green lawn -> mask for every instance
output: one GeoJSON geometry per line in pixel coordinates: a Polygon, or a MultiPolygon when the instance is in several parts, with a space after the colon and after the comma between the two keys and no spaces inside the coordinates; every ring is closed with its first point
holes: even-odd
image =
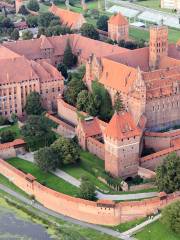
{"type": "Polygon", "coordinates": [[[8,127],[2,128],[1,127],[0,132],[10,130],[15,133],[15,137],[16,139],[21,137],[20,132],[20,128],[19,130],[18,124],[15,124],[8,127]]]}
{"type": "Polygon", "coordinates": [[[14,191],[15,191],[25,196],[29,196],[27,194],[11,182],[5,177],[4,176],[0,174],[0,184],[1,184],[13,190],[14,191]]]}
{"type": "Polygon", "coordinates": [[[78,192],[78,189],[74,186],[68,183],[62,179],[50,173],[45,173],[41,170],[34,164],[30,162],[26,162],[28,161],[15,157],[17,158],[11,158],[7,160],[7,162],[17,168],[26,173],[29,173],[36,177],[37,181],[45,185],[50,188],[62,193],[67,194],[72,196],[76,196],[78,192]]]}
{"type": "Polygon", "coordinates": [[[136,3],[136,4],[146,7],[158,10],[167,12],[171,12],[172,14],[172,10],[170,9],[165,9],[161,8],[161,0],[141,0],[134,3],[136,3]]]}
{"type": "Polygon", "coordinates": [[[135,226],[140,224],[146,220],[146,218],[142,218],[138,219],[127,222],[120,224],[112,228],[115,230],[118,230],[120,232],[124,232],[134,227],[135,227],[135,226]]]}
{"type": "Polygon", "coordinates": [[[160,221],[157,221],[147,226],[140,232],[136,234],[135,235],[134,237],[139,240],[178,240],[180,239],[180,235],[175,234],[161,223],[160,221]]]}

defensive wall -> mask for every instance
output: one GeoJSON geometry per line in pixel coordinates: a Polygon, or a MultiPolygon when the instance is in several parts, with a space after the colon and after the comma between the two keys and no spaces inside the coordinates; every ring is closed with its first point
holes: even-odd
{"type": "Polygon", "coordinates": [[[156,167],[162,164],[164,159],[171,153],[176,152],[179,157],[180,155],[180,144],[175,146],[174,146],[160,151],[149,155],[144,157],[140,158],[140,163],[141,167],[149,169],[153,171],[157,168],[156,167]]]}
{"type": "Polygon", "coordinates": [[[104,160],[105,158],[105,149],[104,144],[92,137],[88,137],[87,142],[87,147],[88,151],[97,156],[101,159],[104,160]]]}
{"type": "Polygon", "coordinates": [[[30,195],[34,195],[37,201],[38,201],[46,207],[57,212],[76,219],[95,224],[108,225],[116,225],[123,222],[146,216],[174,201],[180,199],[180,193],[178,192],[169,195],[163,194],[158,197],[146,200],[129,202],[114,203],[113,201],[107,200],[99,200],[96,202],[85,200],[73,197],[57,192],[42,185],[36,181],[34,177],[30,174],[26,174],[12,166],[4,160],[0,159],[0,174],[4,175],[7,178],[17,186],[30,195]]]}
{"type": "Polygon", "coordinates": [[[144,142],[145,148],[152,148],[156,151],[154,152],[160,151],[164,149],[169,148],[172,146],[171,141],[175,139],[180,138],[180,130],[178,129],[179,130],[175,130],[167,132],[145,132],[144,135],[144,142]]]}

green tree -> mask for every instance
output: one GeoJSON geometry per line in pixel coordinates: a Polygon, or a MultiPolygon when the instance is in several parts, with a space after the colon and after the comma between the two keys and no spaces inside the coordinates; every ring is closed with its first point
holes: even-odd
{"type": "Polygon", "coordinates": [[[69,41],[67,41],[66,47],[64,53],[63,59],[63,63],[69,68],[73,67],[76,63],[76,56],[73,54],[71,46],[69,41]]]}
{"type": "Polygon", "coordinates": [[[88,178],[84,176],[83,178],[82,176],[81,183],[79,191],[79,197],[87,200],[95,200],[96,198],[95,186],[88,178]]]}
{"type": "Polygon", "coordinates": [[[29,0],[28,5],[27,3],[27,8],[32,11],[38,12],[40,8],[39,5],[38,1],[36,0],[29,0]]]}
{"type": "Polygon", "coordinates": [[[158,188],[159,191],[163,191],[167,193],[171,193],[175,191],[179,191],[180,189],[180,157],[175,153],[171,153],[173,154],[169,154],[164,160],[162,165],[157,168],[156,173],[156,181],[158,188]]]}
{"type": "Polygon", "coordinates": [[[26,21],[29,27],[37,27],[38,25],[38,16],[29,15],[28,17],[27,15],[26,21]]]}
{"type": "Polygon", "coordinates": [[[114,111],[116,111],[118,113],[124,109],[123,102],[121,96],[119,92],[118,91],[115,95],[114,102],[114,111]]]}
{"type": "Polygon", "coordinates": [[[31,31],[27,30],[25,30],[24,32],[23,30],[22,37],[23,40],[28,40],[33,38],[33,33],[31,31]]]}
{"type": "Polygon", "coordinates": [[[14,29],[11,34],[11,39],[16,40],[20,39],[19,38],[19,31],[16,29],[14,29]]]}
{"type": "Polygon", "coordinates": [[[63,137],[59,137],[51,146],[51,147],[58,158],[58,162],[59,166],[64,165],[76,163],[79,161],[80,157],[79,148],[75,142],[73,140],[67,139],[63,137]]]}
{"type": "Polygon", "coordinates": [[[39,93],[35,92],[31,92],[28,96],[26,101],[25,110],[27,115],[38,115],[42,114],[42,113],[44,110],[42,106],[41,99],[41,97],[39,93]]]}
{"type": "Polygon", "coordinates": [[[14,28],[14,24],[13,23],[9,17],[4,17],[2,23],[2,27],[5,28],[14,28]]]}
{"type": "Polygon", "coordinates": [[[108,92],[104,87],[102,84],[97,81],[93,81],[92,86],[92,93],[94,98],[98,99],[99,103],[99,108],[98,117],[104,121],[109,121],[111,118],[113,114],[113,110],[112,105],[111,98],[108,92]]]}
{"type": "Polygon", "coordinates": [[[81,28],[80,31],[82,35],[83,36],[91,38],[97,40],[99,39],[99,34],[95,27],[91,24],[87,23],[84,23],[81,28]]]}
{"type": "Polygon", "coordinates": [[[52,126],[50,122],[45,116],[41,115],[40,116],[36,115],[30,115],[27,120],[24,126],[22,127],[21,132],[21,133],[25,140],[30,150],[33,151],[38,149],[41,147],[48,146],[54,142],[56,138],[55,134],[54,133],[51,129],[51,125],[52,126]]]}
{"type": "Polygon", "coordinates": [[[65,64],[61,63],[57,65],[57,68],[60,73],[61,71],[62,76],[66,79],[68,78],[67,68],[65,64]]]}
{"type": "Polygon", "coordinates": [[[41,13],[39,16],[38,21],[38,25],[42,27],[46,27],[45,28],[49,27],[50,24],[52,20],[56,19],[58,17],[56,17],[50,12],[44,12],[46,13],[41,13]]]}
{"type": "Polygon", "coordinates": [[[101,100],[100,96],[99,96],[95,94],[91,94],[90,92],[89,97],[89,99],[87,109],[87,113],[88,111],[89,115],[94,116],[99,116],[100,108],[102,103],[101,100]]]}
{"type": "Polygon", "coordinates": [[[13,141],[15,139],[15,135],[13,131],[9,130],[5,130],[5,131],[0,132],[0,139],[1,143],[4,143],[13,141]]]}
{"type": "Polygon", "coordinates": [[[77,97],[79,93],[83,90],[86,90],[86,87],[83,81],[79,79],[75,78],[74,78],[67,84],[67,88],[64,93],[64,98],[66,102],[74,106],[76,106],[77,101],[77,97]]]}
{"type": "Polygon", "coordinates": [[[161,220],[164,225],[171,229],[171,230],[177,234],[180,234],[180,202],[179,200],[169,205],[163,209],[162,214],[161,220]]]}
{"type": "Polygon", "coordinates": [[[28,15],[29,13],[29,12],[25,6],[23,4],[19,9],[18,13],[24,15],[28,15]]]}
{"type": "Polygon", "coordinates": [[[108,21],[109,17],[105,15],[101,15],[103,16],[100,16],[96,24],[98,29],[105,31],[108,31],[108,21]]]}
{"type": "Polygon", "coordinates": [[[35,156],[34,154],[35,162],[42,171],[46,172],[55,170],[57,167],[58,162],[57,157],[56,155],[50,147],[43,147],[45,148],[40,148],[35,154],[35,156]]]}
{"type": "Polygon", "coordinates": [[[6,119],[4,116],[0,115],[0,126],[5,125],[7,120],[6,119]]]}
{"type": "Polygon", "coordinates": [[[89,92],[87,90],[83,90],[78,94],[77,99],[77,101],[76,106],[79,111],[83,111],[86,112],[88,108],[89,102],[89,92]]]}

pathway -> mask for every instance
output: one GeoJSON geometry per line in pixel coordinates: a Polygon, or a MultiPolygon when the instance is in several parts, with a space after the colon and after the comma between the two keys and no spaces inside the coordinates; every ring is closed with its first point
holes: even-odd
{"type": "MultiPolygon", "coordinates": [[[[158,193],[156,192],[141,193],[123,194],[116,194],[118,195],[112,194],[114,195],[109,194],[105,194],[98,191],[96,191],[98,200],[99,199],[108,199],[116,201],[121,201],[136,200],[140,199],[156,197],[158,193]]],[[[80,185],[80,181],[63,171],[59,169],[55,170],[57,171],[52,171],[52,173],[60,178],[61,178],[67,182],[77,187],[81,186],[80,185]]],[[[33,153],[27,153],[23,155],[18,155],[18,157],[26,160],[32,162],[34,162],[34,158],[33,153]]]]}
{"type": "MultiPolygon", "coordinates": [[[[57,213],[51,210],[36,202],[34,204],[33,202],[33,207],[43,212],[44,213],[62,220],[65,221],[82,226],[83,227],[92,229],[117,238],[119,239],[126,240],[135,240],[134,238],[127,235],[128,234],[119,233],[119,232],[106,227],[104,227],[97,225],[88,223],[78,220],[68,217],[59,213],[57,213]]],[[[31,200],[26,198],[20,194],[8,188],[1,184],[0,185],[0,189],[9,194],[13,196],[19,200],[24,203],[32,206],[32,202],[31,200]]]]}

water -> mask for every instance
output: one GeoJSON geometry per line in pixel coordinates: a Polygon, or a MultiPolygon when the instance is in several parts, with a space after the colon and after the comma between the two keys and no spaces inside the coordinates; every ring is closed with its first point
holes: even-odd
{"type": "Polygon", "coordinates": [[[16,216],[16,213],[8,209],[2,208],[0,205],[0,240],[52,240],[52,238],[47,233],[45,228],[39,224],[36,224],[32,222],[28,221],[26,221],[16,216]]]}

